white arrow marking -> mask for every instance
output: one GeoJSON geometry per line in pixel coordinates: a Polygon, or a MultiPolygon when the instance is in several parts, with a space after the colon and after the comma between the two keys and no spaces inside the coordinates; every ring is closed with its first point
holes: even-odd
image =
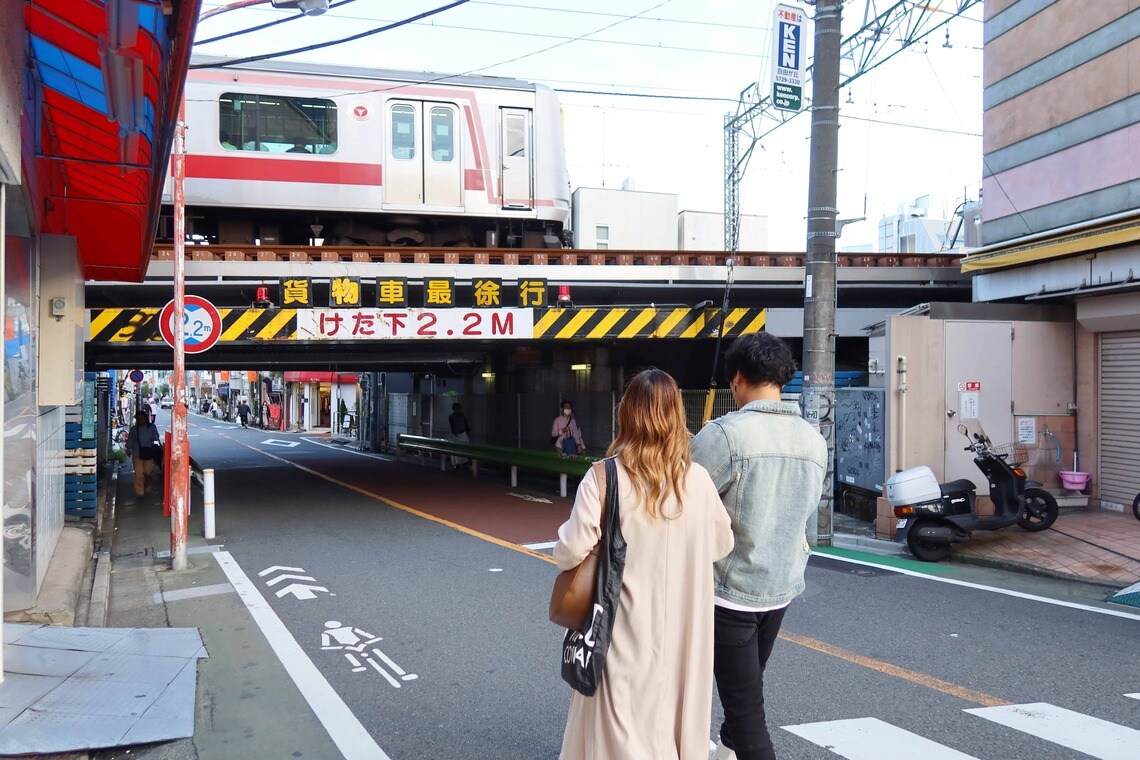
{"type": "Polygon", "coordinates": [[[259,573],[259,577],[263,577],[272,573],[280,571],[300,572],[304,572],[304,569],[299,567],[275,566],[263,570],[259,573]]]}
{"type": "Polygon", "coordinates": [[[280,598],[290,594],[300,600],[312,599],[317,598],[313,591],[322,591],[326,593],[330,593],[326,587],[294,583],[276,592],[276,596],[280,598]]]}
{"type": "Polygon", "coordinates": [[[532,496],[532,495],[509,492],[507,495],[522,499],[529,502],[544,503],[551,504],[551,500],[545,498],[532,496]]]}
{"type": "Polygon", "coordinates": [[[272,579],[267,582],[267,586],[273,586],[285,580],[310,581],[317,581],[314,577],[305,575],[293,574],[284,574],[286,575],[281,575],[272,579]]]}

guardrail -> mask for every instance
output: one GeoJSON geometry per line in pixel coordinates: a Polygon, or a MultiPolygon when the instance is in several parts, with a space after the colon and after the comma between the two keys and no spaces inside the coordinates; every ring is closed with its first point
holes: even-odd
{"type": "Polygon", "coordinates": [[[447,458],[453,456],[470,460],[472,476],[477,478],[479,462],[498,464],[510,467],[511,487],[517,486],[517,475],[520,468],[529,471],[560,475],[560,495],[566,498],[568,476],[583,477],[595,459],[590,457],[564,458],[553,452],[539,451],[465,442],[405,434],[397,436],[397,458],[404,451],[426,454],[434,454],[440,456],[440,470],[446,470],[447,458]]]}
{"type": "MultiPolygon", "coordinates": [[[[727,255],[722,251],[599,250],[575,249],[502,249],[468,248],[418,249],[404,247],[314,246],[198,245],[187,247],[186,256],[191,261],[238,262],[338,262],[357,263],[479,265],[505,265],[680,266],[725,266],[727,255]]],[[[837,255],[837,264],[842,267],[957,267],[962,253],[942,251],[929,254],[866,253],[837,255]]],[[[802,252],[738,252],[735,257],[736,265],[762,267],[804,267],[806,254],[802,252]]],[[[173,261],[173,247],[169,244],[155,244],[151,258],[160,261],[173,261]]]]}

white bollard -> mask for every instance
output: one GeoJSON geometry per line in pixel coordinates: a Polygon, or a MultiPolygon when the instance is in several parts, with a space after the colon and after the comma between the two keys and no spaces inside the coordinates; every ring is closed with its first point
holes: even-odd
{"type": "Polygon", "coordinates": [[[567,474],[563,473],[564,474],[560,474],[560,494],[564,499],[567,495],[567,484],[568,478],[567,474]]]}
{"type": "Polygon", "coordinates": [[[518,470],[517,466],[511,466],[510,473],[510,481],[511,487],[517,487],[518,483],[518,470]]]}
{"type": "Polygon", "coordinates": [[[203,482],[204,504],[203,521],[204,537],[209,540],[215,539],[215,504],[214,469],[203,469],[203,482]]]}

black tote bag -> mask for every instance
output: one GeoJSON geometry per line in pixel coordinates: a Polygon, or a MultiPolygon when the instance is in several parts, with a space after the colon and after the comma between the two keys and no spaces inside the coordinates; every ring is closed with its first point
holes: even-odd
{"type": "Polygon", "coordinates": [[[606,474],[605,515],[602,527],[601,548],[593,609],[581,630],[568,630],[564,639],[561,673],[563,679],[575,690],[586,696],[593,696],[596,692],[602,676],[606,654],[610,644],[625,563],[626,543],[621,529],[619,512],[616,463],[613,457],[605,460],[606,474]]]}

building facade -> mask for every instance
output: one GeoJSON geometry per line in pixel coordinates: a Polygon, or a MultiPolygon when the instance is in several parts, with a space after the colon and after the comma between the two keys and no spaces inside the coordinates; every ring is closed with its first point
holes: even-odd
{"type": "Polygon", "coordinates": [[[1133,0],[988,0],[985,4],[983,182],[981,245],[964,260],[963,270],[973,275],[975,301],[1070,305],[1076,316],[1072,354],[1076,391],[1068,412],[1076,418],[1078,469],[1093,474],[1092,495],[1111,509],[1130,503],[1140,489],[1140,326],[1140,196],[1140,4],[1133,0]]]}

